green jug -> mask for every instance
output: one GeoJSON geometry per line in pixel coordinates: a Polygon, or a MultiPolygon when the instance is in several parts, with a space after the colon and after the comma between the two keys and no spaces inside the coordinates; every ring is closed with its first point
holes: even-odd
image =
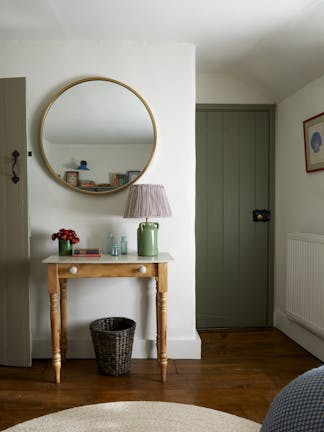
{"type": "Polygon", "coordinates": [[[137,232],[137,236],[138,256],[156,256],[158,253],[158,234],[159,224],[155,222],[143,222],[139,224],[137,232]]]}

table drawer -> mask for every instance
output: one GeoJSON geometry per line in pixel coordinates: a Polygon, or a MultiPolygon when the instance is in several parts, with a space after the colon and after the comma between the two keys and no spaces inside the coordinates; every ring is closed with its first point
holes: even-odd
{"type": "Polygon", "coordinates": [[[147,278],[157,276],[157,269],[158,265],[153,263],[141,264],[123,264],[119,263],[105,264],[80,264],[77,263],[73,264],[58,264],[58,270],[59,278],[70,278],[113,277],[142,277],[147,278]]]}

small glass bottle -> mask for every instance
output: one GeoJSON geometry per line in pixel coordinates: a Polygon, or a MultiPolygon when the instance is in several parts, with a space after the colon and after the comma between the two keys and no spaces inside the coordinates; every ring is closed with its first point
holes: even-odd
{"type": "Polygon", "coordinates": [[[127,255],[127,236],[121,236],[121,255],[127,255]]]}
{"type": "Polygon", "coordinates": [[[110,253],[111,255],[112,245],[114,242],[114,237],[112,233],[113,232],[109,232],[107,239],[107,252],[108,256],[110,253]]]}
{"type": "Polygon", "coordinates": [[[119,248],[118,243],[112,243],[111,254],[113,256],[118,256],[119,254],[119,248]]]}

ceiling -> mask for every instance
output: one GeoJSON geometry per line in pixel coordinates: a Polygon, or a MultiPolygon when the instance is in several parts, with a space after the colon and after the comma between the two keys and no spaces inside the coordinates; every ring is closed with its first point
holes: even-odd
{"type": "Polygon", "coordinates": [[[0,0],[0,39],[114,42],[167,43],[188,43],[196,45],[197,53],[197,73],[229,73],[253,87],[273,101],[279,101],[324,73],[324,0],[139,0],[0,0]]]}

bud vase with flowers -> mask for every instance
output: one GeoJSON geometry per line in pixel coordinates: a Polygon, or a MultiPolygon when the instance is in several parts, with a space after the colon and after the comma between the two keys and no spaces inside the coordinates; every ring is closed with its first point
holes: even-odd
{"type": "Polygon", "coordinates": [[[57,239],[59,240],[59,256],[71,256],[72,254],[73,245],[79,242],[80,240],[74,230],[62,228],[57,233],[53,233],[51,237],[53,241],[57,239]]]}

